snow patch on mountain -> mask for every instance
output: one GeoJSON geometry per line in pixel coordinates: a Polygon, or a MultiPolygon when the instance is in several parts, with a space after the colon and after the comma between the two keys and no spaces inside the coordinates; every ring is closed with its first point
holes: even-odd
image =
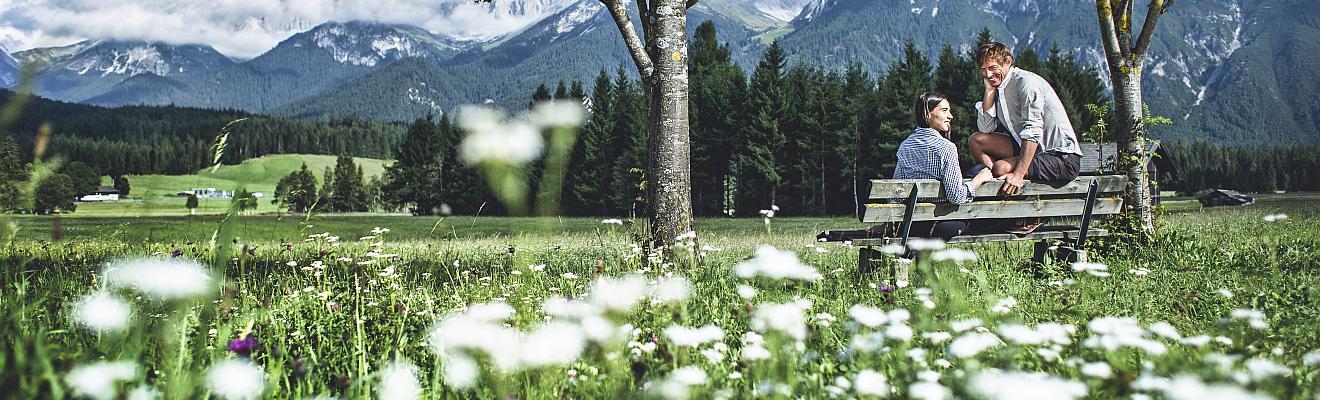
{"type": "Polygon", "coordinates": [[[436,90],[426,87],[426,82],[420,82],[420,84],[424,88],[410,87],[407,90],[407,100],[412,103],[418,104],[426,107],[435,112],[436,114],[443,115],[443,109],[430,95],[436,94],[436,90]],[[422,89],[425,89],[426,93],[424,94],[422,89]]]}
{"type": "Polygon", "coordinates": [[[99,43],[98,41],[89,41],[80,42],[66,46],[42,48],[38,48],[22,51],[14,54],[15,58],[24,63],[31,63],[36,62],[45,65],[55,64],[63,61],[99,43]]]}
{"type": "Polygon", "coordinates": [[[373,67],[384,61],[395,60],[408,57],[424,57],[430,55],[412,38],[405,36],[392,29],[388,29],[389,32],[365,31],[358,29],[349,29],[339,24],[328,24],[315,29],[312,36],[312,41],[318,47],[327,50],[338,63],[351,65],[373,67]]]}
{"type": "Polygon", "coordinates": [[[10,56],[6,50],[2,47],[0,47],[0,87],[7,87],[18,81],[19,73],[20,69],[16,60],[10,56]]]}
{"type": "Polygon", "coordinates": [[[1153,74],[1162,77],[1166,76],[1165,66],[1167,63],[1167,61],[1160,61],[1153,66],[1150,71],[1153,74]]]}
{"type": "Polygon", "coordinates": [[[430,31],[461,41],[495,41],[510,34],[514,34],[574,5],[579,0],[502,0],[487,2],[464,0],[444,0],[437,10],[443,17],[432,19],[420,25],[430,31]]]}
{"type": "Polygon", "coordinates": [[[838,0],[812,0],[803,7],[798,15],[793,21],[797,24],[801,24],[810,23],[837,5],[838,0]]]}
{"type": "MultiPolygon", "coordinates": [[[[111,74],[133,76],[148,73],[165,76],[174,72],[172,66],[164,60],[161,53],[156,47],[148,45],[138,45],[125,48],[114,47],[100,51],[80,55],[65,65],[65,69],[80,75],[95,74],[103,77],[111,74]]],[[[178,72],[183,72],[181,66],[178,72]]]]}
{"type": "Polygon", "coordinates": [[[554,23],[554,36],[552,40],[556,39],[565,33],[570,32],[577,27],[590,20],[603,10],[603,6],[598,1],[583,1],[578,3],[561,18],[554,23]]]}
{"type": "Polygon", "coordinates": [[[1205,99],[1208,88],[1219,80],[1228,66],[1227,60],[1243,45],[1243,32],[1246,22],[1246,18],[1240,0],[1235,0],[1228,5],[1228,13],[1210,15],[1205,18],[1208,22],[1222,24],[1230,24],[1233,28],[1231,35],[1225,38],[1209,35],[1198,35],[1194,33],[1187,34],[1186,39],[1200,54],[1206,56],[1209,62],[1206,68],[1200,71],[1188,71],[1189,74],[1203,75],[1206,71],[1210,73],[1203,84],[1195,85],[1188,85],[1190,90],[1196,94],[1196,99],[1184,116],[1184,120],[1191,116],[1191,107],[1199,106],[1205,99]]]}
{"type": "Polygon", "coordinates": [[[809,0],[754,0],[753,5],[758,11],[771,18],[783,22],[789,22],[803,12],[804,8],[814,2],[809,0]]]}

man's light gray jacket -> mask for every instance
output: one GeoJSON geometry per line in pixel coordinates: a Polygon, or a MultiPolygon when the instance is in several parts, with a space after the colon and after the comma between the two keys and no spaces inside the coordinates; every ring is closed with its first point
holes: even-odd
{"type": "Polygon", "coordinates": [[[1081,154],[1076,135],[1058,96],[1050,84],[1037,74],[1013,67],[999,86],[995,107],[986,112],[981,101],[975,104],[978,116],[977,120],[979,131],[990,132],[995,130],[997,125],[1002,122],[1019,146],[1023,140],[1039,142],[1041,151],[1052,151],[1059,153],[1081,154]]]}

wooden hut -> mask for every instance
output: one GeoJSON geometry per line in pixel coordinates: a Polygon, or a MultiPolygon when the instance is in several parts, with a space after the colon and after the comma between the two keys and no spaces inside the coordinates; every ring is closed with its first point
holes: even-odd
{"type": "MultiPolygon", "coordinates": [[[[1103,143],[1083,142],[1079,144],[1083,155],[1081,161],[1080,171],[1081,175],[1099,175],[1116,173],[1115,168],[1118,152],[1117,144],[1110,142],[1103,143]]],[[[1146,152],[1147,157],[1145,161],[1150,178],[1151,185],[1152,201],[1157,205],[1160,200],[1157,183],[1170,180],[1177,176],[1177,170],[1167,153],[1157,140],[1151,140],[1146,152]]]]}

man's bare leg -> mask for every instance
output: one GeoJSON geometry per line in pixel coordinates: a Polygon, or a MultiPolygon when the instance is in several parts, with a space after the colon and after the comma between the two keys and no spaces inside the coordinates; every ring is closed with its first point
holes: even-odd
{"type": "Polygon", "coordinates": [[[992,176],[998,178],[1013,171],[1014,167],[1020,159],[1020,156],[1015,156],[995,161],[991,167],[992,176]]]}
{"type": "Polygon", "coordinates": [[[995,133],[976,132],[969,139],[969,150],[970,154],[974,160],[991,168],[997,178],[1008,171],[1002,173],[995,169],[996,165],[996,161],[1008,159],[1014,157],[1014,144],[1012,139],[1006,135],[995,133]]]}

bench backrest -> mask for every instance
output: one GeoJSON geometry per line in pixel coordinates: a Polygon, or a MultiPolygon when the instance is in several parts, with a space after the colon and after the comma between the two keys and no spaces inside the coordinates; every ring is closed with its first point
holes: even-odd
{"type": "Polygon", "coordinates": [[[1093,215],[1115,214],[1121,211],[1122,201],[1118,196],[1126,187],[1127,177],[1119,175],[1103,175],[1099,176],[1082,176],[1072,181],[1059,185],[1027,181],[1018,195],[1007,197],[997,196],[1003,181],[990,181],[976,190],[976,201],[968,204],[958,205],[948,203],[945,197],[939,181],[930,179],[900,179],[872,180],[868,198],[873,202],[862,210],[861,221],[865,223],[903,222],[906,209],[905,202],[915,186],[918,202],[913,214],[913,221],[1002,218],[1079,216],[1084,213],[1086,195],[1093,181],[1097,186],[1097,197],[1092,211],[1093,215]]]}

